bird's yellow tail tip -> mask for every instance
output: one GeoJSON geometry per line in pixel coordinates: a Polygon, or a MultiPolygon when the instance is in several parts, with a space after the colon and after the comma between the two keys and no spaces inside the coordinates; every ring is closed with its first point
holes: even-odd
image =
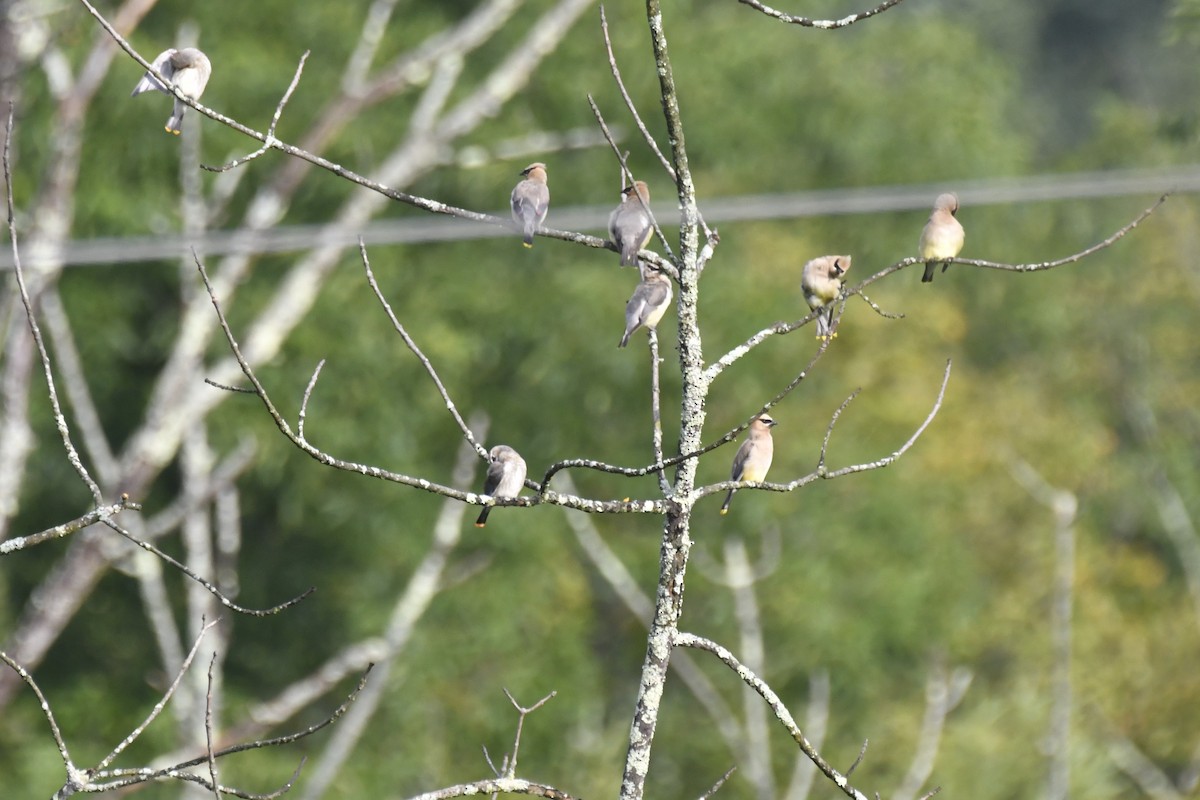
{"type": "Polygon", "coordinates": [[[532,249],[533,248],[533,244],[532,243],[528,243],[522,242],[523,246],[528,249],[532,249]]]}
{"type": "Polygon", "coordinates": [[[719,513],[723,516],[727,514],[728,509],[723,507],[724,508],[721,508],[719,513]]]}
{"type": "Polygon", "coordinates": [[[484,528],[486,525],[486,523],[475,522],[474,525],[477,528],[484,528]]]}

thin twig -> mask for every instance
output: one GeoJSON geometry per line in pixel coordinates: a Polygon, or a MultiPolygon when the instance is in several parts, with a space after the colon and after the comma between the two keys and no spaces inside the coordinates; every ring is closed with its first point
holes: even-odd
{"type": "Polygon", "coordinates": [[[736,765],[729,768],[719,780],[708,790],[699,797],[698,800],[707,800],[713,796],[718,791],[737,769],[736,765]]]}
{"type": "Polygon", "coordinates": [[[253,609],[241,606],[227,597],[212,583],[181,562],[166,553],[151,543],[138,538],[110,519],[103,519],[101,522],[137,546],[151,553],[172,566],[203,587],[210,593],[224,606],[240,614],[257,617],[274,616],[300,602],[316,591],[315,587],[310,587],[299,595],[267,609],[253,609]]]}
{"type": "Polygon", "coordinates": [[[860,750],[855,759],[846,772],[846,778],[850,777],[857,768],[862,762],[868,749],[869,743],[869,739],[864,739],[860,750]]]}
{"type": "Polygon", "coordinates": [[[839,406],[832,415],[823,440],[818,461],[818,471],[824,470],[826,457],[828,449],[829,442],[836,424],[841,415],[851,402],[858,396],[861,391],[861,387],[854,390],[839,406]]]}
{"type": "Polygon", "coordinates": [[[307,413],[308,404],[320,374],[326,362],[326,359],[321,359],[316,366],[304,391],[297,419],[297,436],[302,441],[306,440],[304,429],[307,413]]]}
{"type": "MultiPolygon", "coordinates": [[[[604,137],[617,157],[624,178],[628,187],[634,186],[634,176],[627,163],[627,153],[622,153],[615,141],[594,98],[589,94],[587,98],[590,106],[604,137]]],[[[633,191],[630,196],[636,197],[638,202],[649,216],[655,233],[670,259],[674,260],[674,255],[666,238],[648,202],[643,198],[639,192],[633,191]]],[[[677,282],[679,278],[678,271],[674,270],[672,276],[677,282]]],[[[618,251],[615,241],[611,249],[618,251]]]]}
{"type": "Polygon", "coordinates": [[[459,427],[465,440],[469,443],[480,457],[487,460],[489,451],[476,441],[470,428],[462,417],[431,362],[399,321],[379,286],[371,268],[364,240],[360,236],[359,243],[359,250],[369,285],[385,311],[393,326],[411,352],[416,356],[435,385],[446,407],[459,427]]]}
{"type": "Polygon", "coordinates": [[[205,697],[205,722],[206,750],[208,770],[216,800],[222,800],[217,775],[216,760],[213,749],[212,716],[212,693],[214,678],[214,669],[217,659],[217,653],[213,651],[207,674],[207,689],[205,697]]]}
{"type": "Polygon", "coordinates": [[[527,708],[520,705],[506,687],[502,690],[519,714],[516,728],[511,756],[506,759],[506,766],[503,778],[514,779],[515,775],[524,721],[527,716],[558,695],[556,691],[552,691],[532,706],[527,708]]]}
{"type": "MultiPolygon", "coordinates": [[[[604,4],[600,5],[601,27],[611,72],[618,89],[636,125],[648,146],[655,155],[673,182],[677,180],[676,171],[659,147],[640,115],[625,85],[613,51],[604,4]]],[[[713,233],[700,215],[698,219],[708,241],[714,241],[713,233]]],[[[626,162],[622,158],[622,166],[626,162]]]]}
{"type": "Polygon", "coordinates": [[[800,748],[813,762],[821,772],[831,780],[848,796],[857,800],[868,800],[867,796],[849,785],[848,778],[837,771],[817,752],[799,728],[787,707],[769,685],[737,659],[731,652],[710,640],[685,632],[676,632],[673,643],[677,647],[689,647],[709,651],[736,673],[741,680],[762,696],[777,718],[800,748]]]}
{"type": "Polygon", "coordinates": [[[70,464],[87,487],[96,506],[103,504],[102,492],[87,470],[73,444],[69,428],[58,398],[50,359],[34,311],[20,262],[18,241],[15,218],[10,152],[14,121],[15,104],[10,102],[8,111],[3,152],[3,169],[6,186],[7,220],[13,255],[14,270],[22,303],[26,311],[30,330],[38,350],[46,381],[54,419],[70,464]]]}
{"type": "Polygon", "coordinates": [[[458,797],[472,797],[484,794],[522,794],[545,798],[549,800],[577,800],[569,794],[552,786],[514,778],[497,778],[481,780],[471,783],[455,785],[413,796],[407,800],[447,800],[458,797]]]}
{"type": "MultiPolygon", "coordinates": [[[[660,367],[661,361],[657,333],[655,329],[650,329],[648,337],[651,366],[651,390],[652,434],[653,454],[656,462],[660,463],[664,462],[663,441],[663,432],[661,414],[661,394],[660,367]]],[[[673,491],[667,478],[664,468],[657,471],[659,487],[666,499],[672,496],[673,491]]]]}
{"type": "Polygon", "coordinates": [[[866,11],[855,13],[838,20],[819,20],[787,14],[765,5],[758,0],[739,0],[740,3],[750,6],[766,15],[787,23],[811,28],[831,30],[843,28],[881,13],[903,1],[901,0],[886,0],[879,5],[866,11]]]}
{"type": "Polygon", "coordinates": [[[10,667],[33,692],[38,701],[40,709],[47,720],[61,758],[68,773],[69,780],[75,768],[59,726],[47,699],[30,673],[22,666],[4,652],[0,650],[0,660],[10,667]]]}

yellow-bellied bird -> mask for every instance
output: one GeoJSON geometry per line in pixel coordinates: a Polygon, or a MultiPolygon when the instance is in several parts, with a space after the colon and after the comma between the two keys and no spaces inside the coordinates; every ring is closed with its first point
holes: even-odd
{"type": "Polygon", "coordinates": [[[813,259],[806,263],[802,271],[801,286],[806,301],[811,310],[818,312],[817,321],[817,339],[824,339],[837,335],[833,328],[833,303],[839,297],[843,284],[841,277],[851,266],[851,255],[828,255],[813,259]]]}
{"type": "MultiPolygon", "coordinates": [[[[517,497],[523,487],[527,472],[526,463],[514,449],[506,445],[496,445],[489,452],[489,465],[482,494],[500,498],[510,498],[517,497]]],[[[492,505],[483,507],[475,523],[475,527],[484,527],[492,505]]]]}
{"type": "Polygon", "coordinates": [[[937,197],[930,217],[923,229],[919,240],[918,255],[926,261],[922,282],[932,282],[937,261],[943,263],[942,272],[948,268],[951,259],[958,255],[963,246],[965,237],[964,229],[955,216],[959,208],[958,197],[953,193],[943,193],[937,197]]]}
{"type": "Polygon", "coordinates": [[[626,187],[623,191],[624,199],[610,215],[608,231],[611,239],[619,251],[621,266],[636,266],[638,262],[638,252],[646,246],[653,234],[653,224],[648,210],[650,196],[647,184],[642,181],[635,181],[632,186],[626,187]]]}
{"type": "Polygon", "coordinates": [[[627,303],[625,312],[626,328],[618,346],[622,348],[626,346],[631,335],[640,327],[645,327],[650,330],[654,330],[668,308],[673,296],[673,292],[670,280],[667,276],[649,267],[642,267],[642,279],[627,303]]]}
{"type": "MultiPolygon", "coordinates": [[[[747,436],[735,455],[731,472],[731,480],[760,482],[764,480],[771,465],[773,457],[773,442],[771,429],[777,422],[767,414],[763,412],[750,423],[747,436]]],[[[720,510],[721,515],[726,514],[736,489],[730,489],[720,510]]]]}
{"type": "MultiPolygon", "coordinates": [[[[177,87],[182,94],[197,101],[202,94],[211,75],[211,65],[207,56],[197,48],[185,48],[178,50],[171,48],[160,53],[151,64],[173,87],[177,87]]],[[[154,89],[171,95],[171,91],[149,72],[146,72],[132,91],[131,97],[154,89]]],[[[172,114],[165,125],[165,131],[176,135],[180,135],[182,119],[187,107],[181,100],[175,98],[172,114]]]]}
{"type": "Polygon", "coordinates": [[[533,236],[537,229],[545,220],[548,212],[549,196],[545,163],[535,162],[519,173],[525,177],[513,189],[510,200],[513,219],[522,230],[524,246],[533,247],[533,236]]]}

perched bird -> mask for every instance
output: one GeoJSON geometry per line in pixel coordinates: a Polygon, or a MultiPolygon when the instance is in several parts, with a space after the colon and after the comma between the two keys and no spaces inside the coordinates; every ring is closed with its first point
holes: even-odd
{"type": "Polygon", "coordinates": [[[649,204],[649,189],[644,181],[635,181],[632,186],[626,187],[623,191],[624,198],[610,216],[608,229],[612,240],[620,253],[620,266],[636,266],[638,262],[637,254],[649,241],[653,233],[653,224],[648,210],[649,204]]]}
{"type": "Polygon", "coordinates": [[[839,296],[843,283],[841,277],[851,266],[851,255],[828,255],[810,260],[803,268],[801,286],[806,301],[811,310],[817,311],[817,339],[824,339],[837,335],[833,328],[833,303],[839,296]]]}
{"type": "Polygon", "coordinates": [[[520,174],[526,177],[513,188],[510,200],[513,220],[522,228],[524,246],[533,247],[533,237],[536,230],[544,221],[548,213],[549,195],[546,167],[542,162],[535,162],[523,170],[520,174]]]}
{"type": "Polygon", "coordinates": [[[642,266],[642,279],[627,303],[625,312],[626,328],[618,346],[622,348],[626,346],[631,335],[640,327],[654,330],[668,308],[673,296],[672,286],[668,277],[654,269],[642,266]]]}
{"type": "MultiPolygon", "coordinates": [[[[750,423],[747,436],[735,455],[731,472],[731,481],[753,481],[760,482],[764,480],[771,465],[773,457],[773,442],[771,429],[777,422],[767,414],[763,412],[750,423]]],[[[721,515],[726,514],[736,489],[730,489],[720,510],[721,515]]]]}
{"type": "MultiPolygon", "coordinates": [[[[207,56],[198,49],[189,47],[178,50],[171,48],[160,53],[152,63],[153,67],[174,87],[187,97],[198,101],[211,75],[211,65],[207,56]]],[[[132,91],[131,97],[153,89],[171,95],[170,90],[149,72],[146,72],[132,91]]],[[[187,107],[180,99],[175,97],[173,111],[165,126],[166,131],[176,135],[180,135],[182,119],[187,107]]]]}
{"type": "MultiPolygon", "coordinates": [[[[514,449],[506,445],[496,445],[489,451],[489,465],[482,494],[500,498],[508,498],[517,497],[523,487],[527,472],[526,463],[514,449]]],[[[492,506],[483,507],[475,523],[475,527],[484,528],[492,506]]]]}
{"type": "Polygon", "coordinates": [[[948,268],[951,259],[958,255],[963,246],[965,235],[963,227],[955,216],[959,207],[958,197],[953,193],[943,193],[937,197],[930,217],[923,229],[919,240],[918,251],[919,256],[926,261],[922,282],[932,282],[937,261],[943,262],[942,272],[948,268]]]}

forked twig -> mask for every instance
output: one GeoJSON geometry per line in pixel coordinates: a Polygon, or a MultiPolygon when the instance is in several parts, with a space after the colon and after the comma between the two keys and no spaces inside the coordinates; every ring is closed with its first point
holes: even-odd
{"type": "Polygon", "coordinates": [[[833,416],[825,436],[818,467],[812,472],[786,483],[742,481],[725,481],[696,489],[695,494],[696,499],[715,493],[721,493],[731,489],[742,489],[747,488],[788,493],[820,479],[829,480],[852,474],[884,468],[895,462],[911,448],[931,423],[940,410],[948,383],[952,363],[948,360],[937,396],[927,416],[908,439],[893,453],[875,461],[855,464],[831,471],[824,467],[825,451],[834,426],[842,411],[857,394],[853,394],[841,404],[833,416]]]}
{"type": "Polygon", "coordinates": [[[268,127],[264,144],[257,150],[243,157],[229,162],[224,165],[217,167],[201,164],[201,168],[213,172],[225,172],[236,168],[259,157],[269,150],[275,138],[275,131],[283,110],[297,87],[307,59],[312,51],[307,49],[301,56],[292,79],[277,106],[268,127]]]}

